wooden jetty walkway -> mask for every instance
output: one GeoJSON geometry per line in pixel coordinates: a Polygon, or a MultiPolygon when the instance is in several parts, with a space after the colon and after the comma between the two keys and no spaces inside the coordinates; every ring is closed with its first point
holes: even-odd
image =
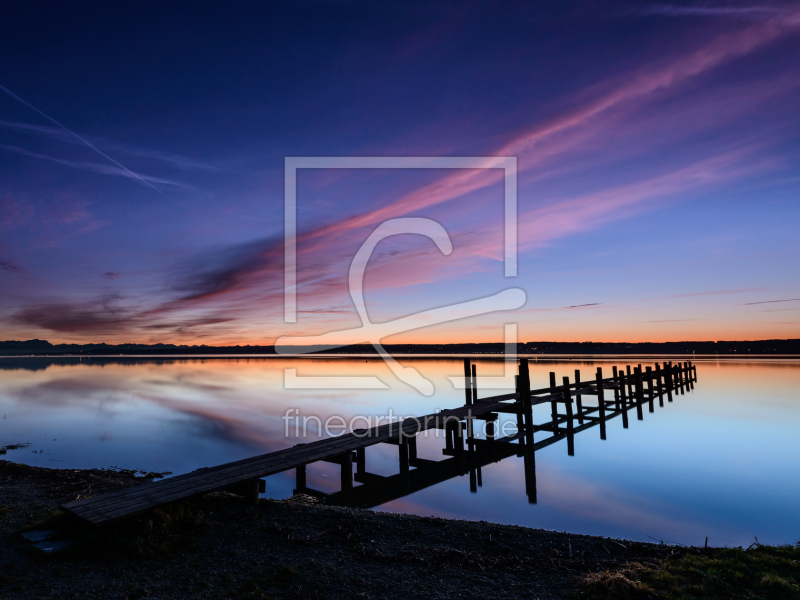
{"type": "Polygon", "coordinates": [[[644,404],[653,413],[655,400],[661,405],[693,387],[697,377],[696,368],[691,362],[655,364],[655,369],[627,366],[625,370],[614,367],[612,377],[603,378],[602,368],[598,368],[594,379],[582,382],[579,369],[575,371],[575,381],[564,376],[559,386],[554,373],[550,373],[550,386],[531,390],[528,360],[521,358],[516,392],[481,399],[477,398],[475,366],[465,359],[466,403],[460,407],[367,429],[359,429],[340,436],[297,445],[281,450],[62,505],[63,510],[92,524],[105,524],[136,515],[157,507],[210,492],[224,490],[239,493],[256,503],[266,476],[294,469],[297,481],[296,492],[322,495],[306,486],[306,465],[321,461],[341,465],[341,492],[324,496],[331,502],[365,507],[374,506],[469,472],[472,490],[479,484],[481,467],[514,455],[525,457],[526,491],[530,502],[536,502],[534,451],[566,438],[569,455],[574,455],[574,435],[598,425],[601,439],[606,439],[606,422],[621,415],[624,427],[628,428],[628,411],[636,408],[638,420],[642,420],[644,404]],[[389,478],[365,472],[365,448],[382,443],[398,445],[400,473],[389,478]],[[437,461],[417,458],[416,435],[433,428],[445,430],[446,447],[442,452],[451,459],[437,461]],[[516,414],[516,434],[509,436],[495,437],[498,414],[516,414]],[[533,423],[532,406],[550,403],[551,420],[540,424],[533,423]],[[486,421],[486,439],[474,437],[474,420],[486,421]],[[550,436],[535,442],[535,432],[548,432],[550,436]],[[353,481],[364,485],[353,487],[353,481]]]}

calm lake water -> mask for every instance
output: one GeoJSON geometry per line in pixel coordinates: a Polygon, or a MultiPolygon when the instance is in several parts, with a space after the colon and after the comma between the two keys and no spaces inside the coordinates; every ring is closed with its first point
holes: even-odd
{"type": "MultiPolygon", "coordinates": [[[[762,543],[795,543],[800,535],[800,360],[795,360],[696,361],[698,381],[694,390],[649,413],[646,408],[641,422],[631,410],[629,428],[624,430],[619,417],[608,423],[607,441],[601,441],[596,427],[575,435],[575,456],[568,456],[565,440],[536,452],[537,504],[528,504],[522,458],[514,456],[481,468],[481,487],[471,494],[469,475],[462,475],[375,507],[379,510],[508,523],[548,529],[649,541],[653,539],[689,544],[738,545],[749,545],[756,535],[762,543]]],[[[8,451],[4,459],[54,468],[116,467],[182,473],[267,452],[320,437],[314,420],[308,421],[310,439],[298,439],[294,423],[286,430],[285,411],[295,409],[300,416],[352,418],[356,416],[422,415],[464,404],[464,391],[455,389],[446,376],[464,375],[461,359],[404,359],[436,384],[436,394],[428,399],[396,380],[381,361],[349,358],[291,360],[272,358],[31,358],[0,358],[0,446],[23,443],[31,446],[8,451]],[[298,375],[376,375],[391,387],[386,390],[285,390],[284,368],[296,368],[298,375]]],[[[532,387],[547,387],[550,371],[571,376],[577,368],[587,381],[599,365],[609,377],[612,365],[654,364],[640,359],[584,359],[531,361],[532,387]]],[[[367,449],[367,471],[384,475],[398,473],[397,447],[379,444],[367,449]]],[[[327,493],[339,490],[338,466],[318,462],[308,467],[308,486],[327,493]]],[[[267,497],[282,498],[291,495],[296,481],[292,471],[267,478],[267,497]]],[[[419,457],[442,461],[443,438],[432,434],[419,440],[419,457]]],[[[478,376],[502,375],[502,363],[477,359],[478,376]]],[[[549,405],[537,407],[538,422],[546,421],[549,405]]],[[[479,398],[503,391],[480,390],[479,398]]]]}

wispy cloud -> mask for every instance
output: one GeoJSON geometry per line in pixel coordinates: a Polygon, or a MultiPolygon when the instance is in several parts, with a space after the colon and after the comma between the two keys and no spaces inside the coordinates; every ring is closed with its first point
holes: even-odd
{"type": "Polygon", "coordinates": [[[51,161],[66,166],[86,171],[108,175],[114,175],[149,182],[164,184],[182,188],[190,189],[190,187],[182,183],[157,177],[150,176],[133,173],[127,169],[114,166],[90,162],[84,162],[68,160],[30,151],[16,146],[5,144],[0,144],[0,149],[13,152],[35,158],[51,161]]]}
{"type": "Polygon", "coordinates": [[[10,258],[3,256],[4,247],[0,244],[0,270],[8,272],[14,272],[19,270],[19,266],[13,261],[10,258]]]}
{"type": "MultiPolygon", "coordinates": [[[[637,108],[635,103],[647,101],[656,94],[676,87],[727,62],[750,53],[786,35],[797,32],[800,24],[799,20],[761,23],[735,32],[722,34],[700,49],[658,66],[652,66],[618,79],[615,84],[602,84],[609,89],[587,90],[588,101],[573,109],[555,116],[520,133],[509,142],[491,153],[496,156],[520,156],[520,168],[529,169],[552,155],[552,149],[545,144],[555,141],[562,153],[564,149],[556,138],[559,134],[575,128],[594,125],[598,117],[620,107],[637,108]]],[[[483,169],[460,170],[408,194],[381,208],[337,222],[307,233],[305,238],[335,234],[375,224],[391,218],[460,197],[498,182],[502,174],[496,169],[491,170],[496,160],[489,158],[483,169]]]]}
{"type": "Polygon", "coordinates": [[[13,315],[11,320],[18,324],[37,327],[54,331],[70,333],[93,332],[101,331],[107,333],[122,332],[135,322],[135,313],[129,309],[119,305],[119,298],[115,296],[107,296],[94,302],[76,303],[62,302],[29,306],[13,315]]]}
{"type": "Polygon", "coordinates": [[[603,303],[588,303],[586,304],[572,305],[563,307],[547,308],[532,308],[524,309],[517,312],[553,312],[569,310],[590,310],[602,306],[608,306],[603,303]]]}
{"type": "Polygon", "coordinates": [[[709,290],[705,291],[674,295],[644,298],[641,300],[655,300],[668,299],[683,298],[703,296],[713,296],[739,294],[757,291],[762,291],[765,289],[761,287],[757,287],[753,288],[730,289],[718,290],[709,290]]]}
{"type": "Polygon", "coordinates": [[[183,274],[172,287],[180,295],[176,302],[189,302],[206,300],[226,294],[247,289],[258,281],[273,278],[274,287],[282,289],[283,255],[282,251],[283,239],[268,238],[238,245],[199,256],[182,267],[183,274]]]}
{"type": "Polygon", "coordinates": [[[800,301],[800,297],[796,299],[787,299],[773,300],[761,301],[757,302],[745,303],[746,306],[751,305],[769,304],[774,303],[792,302],[796,301],[800,301]]]}
{"type": "Polygon", "coordinates": [[[638,14],[645,15],[660,15],[676,17],[707,16],[743,19],[760,19],[758,20],[781,18],[791,21],[797,20],[798,8],[790,6],[766,5],[767,4],[743,6],[738,5],[715,5],[683,6],[664,4],[656,4],[641,9],[638,14]]]}
{"type": "Polygon", "coordinates": [[[684,322],[689,322],[698,321],[701,319],[668,319],[664,320],[654,320],[636,321],[642,323],[661,323],[684,322]]]}
{"type": "Polygon", "coordinates": [[[93,144],[81,136],[71,130],[13,92],[3,85],[0,85],[0,90],[12,98],[26,106],[73,137],[78,140],[122,171],[126,173],[132,178],[137,180],[154,190],[163,195],[165,194],[149,181],[138,174],[132,171],[102,151],[93,144]]]}
{"type": "MultiPolygon", "coordinates": [[[[621,108],[636,110],[658,92],[671,89],[726,62],[747,54],[795,30],[783,24],[765,23],[720,36],[700,49],[654,68],[648,68],[618,81],[616,86],[608,86],[605,92],[594,90],[585,104],[529,129],[492,154],[501,155],[519,155],[521,169],[531,169],[556,151],[565,152],[563,132],[580,129],[597,130],[599,117],[613,111],[616,119],[621,108]]],[[[743,163],[752,148],[740,148],[671,171],[662,175],[576,197],[563,199],[520,215],[520,250],[524,251],[543,246],[555,239],[595,228],[660,206],[679,195],[762,171],[770,166],[751,161],[743,163]]],[[[486,170],[460,170],[412,192],[385,206],[304,232],[298,238],[299,259],[315,264],[323,264],[330,274],[335,256],[342,255],[343,240],[349,232],[374,225],[382,221],[458,198],[499,181],[501,174],[496,170],[489,170],[495,162],[490,157],[485,164],[486,170]]],[[[385,276],[386,270],[374,269],[372,283],[381,287],[407,285],[431,279],[437,265],[428,258],[414,262],[414,256],[405,255],[401,258],[393,256],[392,261],[402,260],[404,265],[391,269],[391,277],[385,276]]],[[[458,247],[466,246],[473,255],[499,260],[501,249],[496,232],[488,229],[477,235],[472,230],[452,233],[458,247]]],[[[325,270],[319,270],[318,292],[342,293],[342,289],[325,276],[325,270]]],[[[451,270],[444,277],[463,272],[454,255],[448,264],[451,270]]],[[[464,260],[463,270],[476,269],[474,257],[471,261],[464,260]]],[[[585,140],[585,134],[573,139],[578,148],[585,140]]]]}
{"type": "MultiPolygon", "coordinates": [[[[140,157],[172,166],[185,170],[194,170],[214,172],[220,170],[216,166],[186,156],[169,153],[154,149],[117,142],[92,136],[83,136],[95,144],[131,156],[140,157]]],[[[75,138],[59,128],[5,120],[0,120],[0,127],[43,137],[74,145],[84,145],[82,141],[75,138]]]]}
{"type": "MultiPolygon", "coordinates": [[[[260,313],[278,313],[282,305],[283,283],[283,239],[267,238],[205,253],[172,271],[173,285],[163,293],[171,298],[148,310],[126,311],[116,303],[81,305],[68,304],[33,307],[16,315],[17,322],[63,332],[96,331],[113,332],[128,328],[162,329],[159,324],[184,310],[208,306],[237,305],[247,312],[257,306],[260,313]]],[[[520,216],[520,230],[526,233],[520,241],[521,251],[539,248],[558,238],[584,231],[627,216],[647,206],[642,201],[668,197],[716,181],[725,176],[727,169],[740,154],[734,153],[704,161],[662,176],[574,198],[568,198],[542,208],[526,212],[520,216]]],[[[376,254],[367,273],[369,289],[388,289],[442,280],[480,269],[475,257],[500,257],[502,250],[501,235],[490,227],[478,232],[471,230],[452,233],[454,244],[459,250],[449,257],[439,257],[432,245],[376,254]]],[[[314,244],[299,244],[300,296],[304,302],[329,308],[339,301],[349,305],[346,272],[357,242],[341,236],[312,238],[314,244]]],[[[533,308],[523,312],[578,310],[592,310],[602,307],[604,303],[594,302],[557,308],[533,308]]],[[[755,288],[735,290],[712,290],[672,296],[685,297],[745,293],[755,288]]]]}
{"type": "Polygon", "coordinates": [[[129,334],[133,332],[168,333],[174,336],[191,335],[198,338],[197,329],[227,323],[235,319],[230,314],[176,315],[169,304],[161,305],[153,309],[142,308],[117,294],[110,294],[88,301],[60,301],[28,306],[12,315],[10,321],[16,324],[34,327],[60,333],[96,336],[114,334],[129,334]]]}
{"type": "Polygon", "coordinates": [[[0,270],[10,272],[14,272],[19,270],[18,265],[10,259],[0,255],[0,270]]]}

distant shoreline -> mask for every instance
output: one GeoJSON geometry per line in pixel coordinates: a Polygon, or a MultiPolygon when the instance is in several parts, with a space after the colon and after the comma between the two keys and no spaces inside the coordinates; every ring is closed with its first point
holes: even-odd
{"type": "MultiPolygon", "coordinates": [[[[731,341],[701,341],[624,343],[606,342],[530,342],[517,344],[515,354],[532,358],[565,357],[629,357],[734,358],[745,357],[800,358],[800,339],[781,340],[731,341]]],[[[153,356],[198,357],[265,357],[284,358],[344,356],[379,356],[374,347],[368,344],[340,347],[296,347],[297,354],[278,354],[272,345],[256,346],[223,346],[156,344],[52,344],[47,341],[38,339],[23,341],[0,341],[0,356],[16,357],[37,356],[55,357],[112,356],[147,357],[153,356]]],[[[420,358],[429,357],[477,357],[486,358],[505,356],[506,348],[503,343],[464,343],[460,344],[384,344],[385,351],[394,356],[420,358]]]]}
{"type": "MultiPolygon", "coordinates": [[[[116,359],[120,358],[143,359],[240,359],[246,358],[261,359],[313,359],[358,358],[368,357],[377,360],[382,360],[377,354],[335,353],[326,354],[322,353],[282,355],[270,354],[200,353],[179,353],[163,354],[159,353],[139,354],[69,354],[0,354],[0,359],[11,358],[49,358],[54,359],[69,358],[116,359]]],[[[643,359],[688,359],[692,360],[737,359],[800,359],[800,354],[729,354],[725,355],[675,354],[515,354],[511,357],[547,360],[580,359],[594,360],[634,358],[643,359]]],[[[433,359],[474,358],[485,360],[504,360],[506,355],[497,353],[419,354],[407,354],[391,353],[396,358],[433,359]]]]}

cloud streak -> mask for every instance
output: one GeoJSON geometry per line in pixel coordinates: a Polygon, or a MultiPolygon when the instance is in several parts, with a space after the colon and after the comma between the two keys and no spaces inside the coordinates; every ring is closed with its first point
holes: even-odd
{"type": "Polygon", "coordinates": [[[0,270],[8,272],[15,272],[19,270],[18,265],[10,259],[4,257],[0,255],[0,270]]]}
{"type": "MultiPolygon", "coordinates": [[[[788,34],[795,33],[800,26],[800,18],[787,18],[754,25],[733,33],[722,34],[702,48],[663,65],[644,69],[620,80],[606,92],[598,88],[586,92],[593,99],[578,107],[551,118],[518,135],[511,141],[491,153],[496,156],[509,156],[526,155],[520,159],[520,168],[529,169],[551,155],[551,151],[542,145],[558,134],[579,127],[588,125],[601,115],[622,106],[645,100],[654,94],[674,88],[729,61],[746,55],[788,34]]],[[[460,170],[406,195],[384,207],[308,232],[304,238],[341,233],[370,225],[459,197],[492,184],[500,180],[500,172],[489,171],[497,161],[490,158],[481,170],[460,170]]]]}
{"type": "MultiPolygon", "coordinates": [[[[261,313],[281,310],[283,295],[283,239],[270,238],[200,255],[172,275],[178,280],[165,293],[175,296],[148,310],[132,311],[122,308],[115,297],[85,304],[67,304],[34,306],[17,313],[14,318],[17,323],[37,326],[55,331],[75,333],[90,331],[111,333],[130,329],[151,330],[169,330],[169,315],[179,311],[224,303],[230,307],[238,304],[245,312],[257,307],[261,313]]],[[[638,211],[651,209],[678,194],[697,189],[729,177],[731,168],[742,160],[742,152],[731,152],[654,178],[556,202],[520,215],[520,231],[526,232],[520,241],[520,250],[526,251],[546,246],[554,240],[628,217],[638,211]]],[[[431,244],[375,254],[365,280],[370,289],[388,289],[439,281],[485,268],[476,263],[476,255],[499,261],[502,254],[500,228],[484,227],[480,231],[462,230],[452,234],[457,253],[445,258],[440,257],[431,244]]],[[[317,238],[314,244],[300,247],[300,296],[304,303],[332,308],[339,300],[351,313],[346,274],[353,252],[351,240],[317,238]]],[[[528,311],[559,310],[588,310],[601,307],[602,302],[551,309],[532,309],[528,311]]],[[[676,297],[745,293],[752,289],[699,292],[676,297]]],[[[212,325],[224,321],[195,322],[195,326],[212,325]]],[[[174,325],[173,331],[182,333],[187,330],[174,325]]]]}
{"type": "Polygon", "coordinates": [[[94,332],[122,332],[135,322],[135,317],[130,310],[118,306],[118,297],[106,297],[96,302],[78,303],[69,303],[63,302],[31,306],[27,307],[13,315],[12,321],[18,324],[38,327],[55,331],[69,333],[94,332]]]}
{"type": "Polygon", "coordinates": [[[800,297],[796,299],[789,299],[773,300],[754,302],[744,304],[745,306],[756,305],[775,303],[792,302],[796,301],[800,301],[800,297]]]}
{"type": "MultiPolygon", "coordinates": [[[[219,171],[217,167],[188,157],[164,152],[150,148],[129,145],[98,138],[94,136],[83,136],[97,144],[133,156],[160,162],[186,170],[194,170],[214,172],[219,171]]],[[[58,128],[4,120],[0,120],[0,127],[26,133],[32,134],[66,143],[83,146],[84,143],[58,128]]]]}
{"type": "Polygon", "coordinates": [[[2,91],[12,98],[23,104],[73,137],[113,164],[119,169],[162,195],[166,195],[151,183],[140,175],[132,171],[103,152],[89,141],[75,133],[39,109],[11,91],[6,87],[0,84],[0,91],[2,91]]]}
{"type": "Polygon", "coordinates": [[[756,291],[761,291],[765,288],[755,287],[757,288],[727,289],[729,290],[713,290],[666,296],[645,298],[642,300],[655,300],[694,297],[705,296],[728,295],[746,293],[756,291]]]}
{"type": "Polygon", "coordinates": [[[645,15],[659,15],[677,17],[690,17],[694,16],[709,17],[723,17],[741,19],[757,19],[761,20],[779,18],[783,18],[790,22],[797,19],[797,9],[772,5],[728,6],[723,5],[711,6],[682,6],[663,4],[657,4],[641,10],[638,14],[645,15]]]}
{"type": "Polygon", "coordinates": [[[189,186],[175,181],[149,176],[142,175],[134,173],[125,168],[121,168],[98,163],[74,161],[62,159],[47,155],[30,151],[16,146],[5,144],[0,144],[0,149],[13,152],[27,156],[51,161],[66,166],[86,171],[108,175],[120,176],[148,182],[159,183],[189,189],[189,186]]]}

